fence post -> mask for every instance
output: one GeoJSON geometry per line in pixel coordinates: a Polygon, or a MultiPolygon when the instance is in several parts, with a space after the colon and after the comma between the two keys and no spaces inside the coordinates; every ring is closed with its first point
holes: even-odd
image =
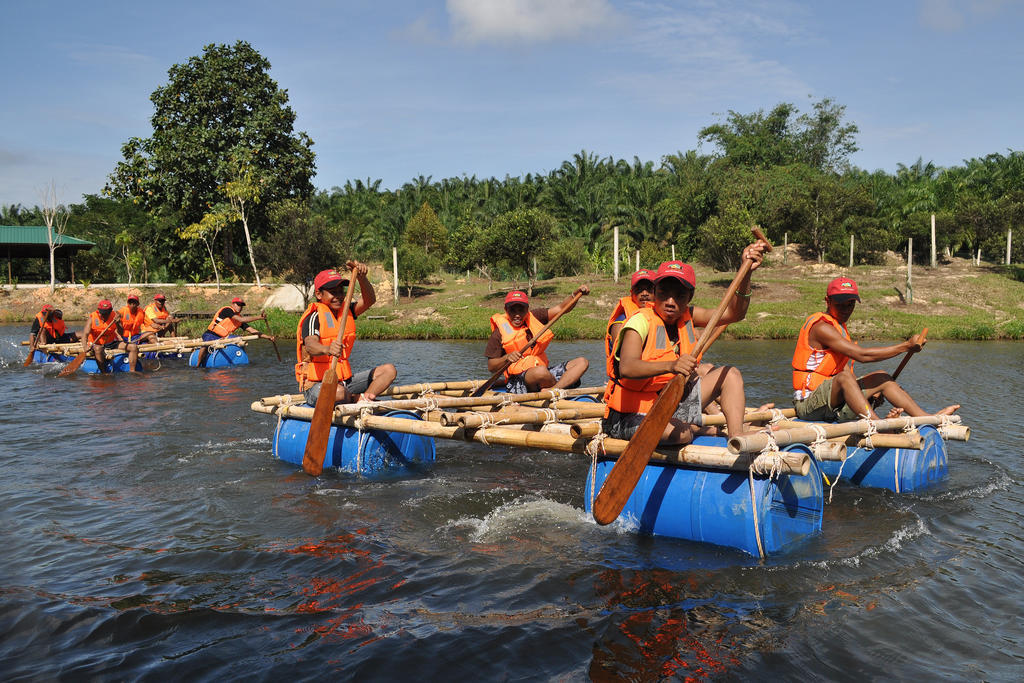
{"type": "Polygon", "coordinates": [[[854,243],[855,239],[853,233],[850,236],[849,262],[849,268],[852,268],[854,264],[854,243]]]}
{"type": "Polygon", "coordinates": [[[675,253],[675,249],[674,245],[675,244],[671,245],[671,260],[676,260],[675,253]]]}
{"type": "Polygon", "coordinates": [[[634,272],[640,269],[640,251],[636,249],[635,256],[635,265],[634,272]]]}
{"type": "Polygon", "coordinates": [[[784,235],[783,258],[783,265],[786,265],[787,261],[788,247],[788,232],[785,232],[784,235]]]}
{"type": "Polygon", "coordinates": [[[399,289],[398,270],[397,251],[397,247],[393,245],[393,277],[394,305],[399,305],[399,289]]]}
{"type": "Polygon", "coordinates": [[[617,283],[619,279],[619,229],[618,225],[615,225],[613,231],[613,257],[614,269],[613,273],[615,282],[617,283]]]}
{"type": "Polygon", "coordinates": [[[907,268],[906,291],[905,299],[907,304],[912,304],[913,298],[912,275],[912,253],[913,239],[908,237],[907,260],[907,268]]]}
{"type": "Polygon", "coordinates": [[[1012,245],[1012,228],[1007,229],[1007,237],[1006,250],[1005,265],[1010,265],[1011,261],[1012,245]]]}
{"type": "Polygon", "coordinates": [[[935,268],[937,264],[936,249],[936,227],[935,214],[931,214],[931,240],[930,263],[932,268],[935,268]]]}

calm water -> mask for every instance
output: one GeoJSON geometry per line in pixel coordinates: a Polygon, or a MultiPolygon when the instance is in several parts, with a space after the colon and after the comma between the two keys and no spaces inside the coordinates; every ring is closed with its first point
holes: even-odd
{"type": "MultiPolygon", "coordinates": [[[[200,372],[166,364],[152,375],[55,378],[56,367],[21,368],[23,327],[0,326],[0,392],[5,398],[0,420],[0,544],[0,673],[3,679],[248,679],[581,680],[592,678],[840,679],[928,679],[1020,680],[1024,672],[1024,543],[1019,398],[1024,392],[1024,345],[929,343],[902,374],[907,386],[927,408],[959,401],[973,440],[950,445],[950,478],[945,485],[920,496],[840,487],[825,514],[823,534],[792,554],[762,562],[736,551],[666,539],[645,538],[590,522],[582,512],[586,460],[580,456],[438,441],[438,463],[425,474],[376,482],[331,472],[316,480],[270,456],[274,419],[248,410],[257,397],[294,391],[290,365],[277,363],[268,344],[251,347],[251,367],[200,372]]],[[[354,366],[393,360],[404,382],[483,377],[482,343],[359,342],[354,366]]],[[[720,342],[712,360],[733,362],[744,369],[750,404],[786,398],[790,344],[720,342]]],[[[600,344],[554,344],[554,359],[583,354],[592,359],[587,384],[600,383],[600,344]]]]}

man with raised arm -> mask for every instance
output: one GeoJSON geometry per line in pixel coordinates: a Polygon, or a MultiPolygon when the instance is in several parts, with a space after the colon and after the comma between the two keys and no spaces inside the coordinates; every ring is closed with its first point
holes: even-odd
{"type": "Polygon", "coordinates": [[[510,292],[505,297],[504,312],[492,315],[490,319],[491,334],[484,351],[490,373],[496,373],[504,367],[505,391],[515,394],[528,393],[550,388],[572,388],[579,385],[580,379],[589,366],[587,359],[581,356],[549,367],[546,350],[554,334],[549,330],[544,331],[529,349],[523,350],[553,318],[568,312],[576,305],[576,293],[584,295],[589,294],[589,287],[581,284],[569,298],[554,307],[531,310],[527,293],[518,290],[510,292]]]}
{"type": "MultiPolygon", "coordinates": [[[[229,304],[218,310],[202,337],[202,341],[213,341],[231,336],[237,329],[242,328],[250,334],[254,334],[262,338],[274,340],[275,336],[266,334],[248,325],[248,323],[266,318],[265,314],[257,315],[242,315],[241,313],[246,304],[242,297],[234,297],[229,304]]],[[[208,347],[202,346],[197,358],[197,366],[202,367],[205,363],[208,347]]]]}
{"type": "MultiPolygon", "coordinates": [[[[702,410],[713,401],[717,401],[725,415],[728,436],[742,435],[745,398],[742,375],[736,367],[707,365],[699,376],[695,372],[700,361],[691,354],[697,343],[696,327],[705,327],[710,321],[715,311],[690,304],[695,290],[696,278],[692,267],[679,261],[661,263],[655,276],[653,308],[643,308],[627,320],[615,341],[610,366],[610,378],[603,398],[607,407],[602,423],[603,431],[614,438],[631,439],[656,401],[660,392],[677,374],[694,376],[684,392],[677,409],[665,428],[660,441],[673,444],[688,444],[697,434],[716,434],[718,430],[702,428],[702,410]]],[[[745,318],[751,292],[748,272],[720,319],[719,324],[733,323],[745,318]]],[[[752,261],[751,271],[756,270],[762,262],[765,243],[758,241],[744,248],[743,257],[752,261]]]]}
{"type": "Polygon", "coordinates": [[[297,332],[295,375],[307,404],[315,406],[320,393],[321,382],[334,357],[338,358],[336,370],[339,382],[335,403],[350,403],[359,400],[373,400],[390,386],[397,376],[397,369],[390,363],[378,365],[367,371],[354,374],[349,361],[356,337],[356,318],[370,308],[376,301],[375,291],[367,276],[367,265],[356,261],[349,261],[346,267],[355,272],[360,292],[359,301],[351,301],[344,330],[340,330],[342,313],[350,275],[331,269],[321,271],[314,279],[315,300],[308,307],[299,321],[297,332]]]}
{"type": "MultiPolygon", "coordinates": [[[[919,352],[925,343],[918,334],[901,343],[884,347],[864,348],[852,341],[845,326],[860,299],[858,287],[852,279],[838,276],[828,284],[825,297],[826,311],[809,315],[800,331],[792,361],[792,374],[796,415],[801,419],[814,421],[845,422],[866,418],[879,419],[870,403],[875,396],[882,396],[894,406],[887,416],[894,417],[905,412],[911,416],[928,415],[888,373],[879,370],[857,379],[850,361],[871,362],[885,360],[910,351],[919,352]]],[[[945,415],[954,413],[960,405],[951,405],[934,414],[945,415]]]]}

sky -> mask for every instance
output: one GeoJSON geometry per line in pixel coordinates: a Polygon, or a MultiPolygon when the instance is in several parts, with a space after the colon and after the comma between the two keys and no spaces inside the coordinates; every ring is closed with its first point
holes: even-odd
{"type": "Polygon", "coordinates": [[[83,194],[100,193],[128,138],[151,136],[152,92],[167,81],[168,68],[202,53],[204,45],[246,41],[271,62],[270,76],[288,93],[297,128],[312,136],[316,158],[315,188],[327,190],[355,179],[379,180],[391,190],[418,177],[512,177],[551,171],[583,150],[601,157],[659,162],[663,156],[690,149],[712,154],[716,148],[697,139],[699,131],[734,112],[748,114],[789,101],[803,114],[825,96],[846,107],[845,122],[859,126],[853,165],[892,172],[919,159],[941,166],[959,165],[971,158],[1023,149],[1024,2],[1020,0],[819,0],[803,2],[756,0],[339,0],[142,2],[138,1],[0,0],[6,30],[0,45],[0,79],[5,93],[0,111],[0,205],[38,206],[51,186],[62,203],[81,203],[83,194]]]}

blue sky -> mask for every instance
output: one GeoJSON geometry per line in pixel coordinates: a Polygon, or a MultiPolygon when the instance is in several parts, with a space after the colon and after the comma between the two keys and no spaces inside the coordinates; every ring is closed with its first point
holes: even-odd
{"type": "Polygon", "coordinates": [[[699,148],[696,134],[731,110],[747,113],[792,101],[803,113],[824,96],[846,106],[846,118],[860,127],[855,165],[892,172],[921,158],[946,167],[972,157],[1023,149],[1024,2],[1017,0],[924,0],[783,2],[750,0],[632,2],[625,0],[402,0],[193,2],[3,0],[0,8],[6,27],[0,47],[0,73],[6,96],[0,111],[0,204],[39,205],[43,189],[53,181],[62,202],[79,202],[83,194],[100,192],[128,137],[151,135],[149,94],[166,81],[168,68],[200,53],[206,44],[247,40],[272,63],[271,75],[289,94],[299,129],[313,137],[317,159],[316,188],[329,189],[356,178],[383,179],[383,187],[395,188],[415,177],[497,176],[548,172],[583,148],[604,157],[660,161],[662,155],[699,148]]]}

